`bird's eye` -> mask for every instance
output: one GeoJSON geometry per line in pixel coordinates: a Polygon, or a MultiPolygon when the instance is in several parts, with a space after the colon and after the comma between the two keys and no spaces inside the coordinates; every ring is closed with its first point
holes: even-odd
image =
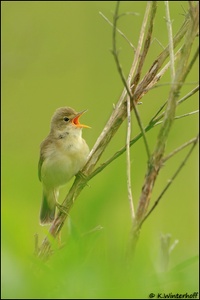
{"type": "Polygon", "coordinates": [[[69,118],[65,117],[64,116],[64,121],[67,122],[69,121],[69,118]]]}

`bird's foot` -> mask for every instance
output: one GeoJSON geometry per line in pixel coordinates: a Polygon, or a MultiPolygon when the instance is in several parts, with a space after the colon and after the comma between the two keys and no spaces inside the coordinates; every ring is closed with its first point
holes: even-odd
{"type": "Polygon", "coordinates": [[[83,179],[86,179],[87,176],[83,173],[80,171],[76,174],[76,177],[79,177],[83,179]]]}
{"type": "Polygon", "coordinates": [[[89,184],[87,182],[87,177],[89,176],[87,176],[83,173],[80,171],[75,175],[77,178],[80,178],[84,180],[85,181],[84,185],[89,186],[89,184]]]}
{"type": "Polygon", "coordinates": [[[64,214],[68,215],[66,207],[62,205],[57,202],[56,201],[56,205],[60,212],[64,213],[64,214]]]}

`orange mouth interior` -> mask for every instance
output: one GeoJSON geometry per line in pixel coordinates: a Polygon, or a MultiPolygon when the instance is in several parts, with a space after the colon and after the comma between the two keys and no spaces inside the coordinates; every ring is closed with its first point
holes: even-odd
{"type": "Polygon", "coordinates": [[[79,120],[79,119],[82,114],[83,113],[79,114],[74,118],[73,117],[72,122],[76,127],[81,128],[91,128],[91,127],[80,123],[79,120]]]}

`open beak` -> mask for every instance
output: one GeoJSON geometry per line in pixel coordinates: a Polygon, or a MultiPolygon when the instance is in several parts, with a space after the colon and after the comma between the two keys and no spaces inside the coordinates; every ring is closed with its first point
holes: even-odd
{"type": "Polygon", "coordinates": [[[79,123],[79,118],[88,110],[84,110],[80,112],[76,114],[76,115],[71,121],[76,127],[83,128],[90,128],[92,127],[79,123]]]}

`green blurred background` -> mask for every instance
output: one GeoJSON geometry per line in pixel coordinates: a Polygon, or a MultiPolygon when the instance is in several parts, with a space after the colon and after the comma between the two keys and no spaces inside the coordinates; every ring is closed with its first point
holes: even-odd
{"type": "MultiPolygon", "coordinates": [[[[135,257],[134,267],[127,270],[125,266],[125,256],[131,224],[126,184],[126,158],[124,154],[90,182],[80,195],[71,211],[69,220],[62,232],[62,241],[66,243],[46,264],[40,263],[34,258],[34,234],[38,232],[40,244],[49,228],[39,226],[39,213],[42,189],[37,176],[37,168],[39,153],[39,145],[49,132],[50,119],[56,108],[63,106],[71,106],[78,111],[88,109],[81,121],[93,128],[83,130],[83,135],[90,147],[94,145],[123,89],[110,49],[112,48],[112,27],[99,15],[100,11],[111,20],[115,7],[115,2],[107,1],[78,2],[56,1],[2,1],[2,160],[2,299],[21,299],[114,298],[147,298],[150,293],[192,293],[198,291],[197,265],[196,258],[198,251],[198,175],[197,148],[193,153],[183,170],[166,194],[156,209],[143,226],[135,257]],[[160,236],[163,232],[172,234],[172,242],[178,239],[179,243],[171,254],[168,273],[164,277],[160,275],[160,236]]],[[[139,14],[124,16],[119,21],[119,27],[136,46],[145,9],[147,2],[123,1],[120,7],[121,14],[130,10],[139,14]]],[[[131,148],[132,182],[132,189],[135,207],[137,205],[146,169],[147,159],[142,139],[131,148]]],[[[172,129],[166,152],[168,153],[197,134],[198,117],[194,115],[176,121],[172,129]]],[[[170,85],[164,85],[149,92],[142,100],[143,104],[138,107],[143,124],[147,125],[149,121],[162,104],[166,101],[170,85]]],[[[159,1],[152,46],[144,68],[144,73],[162,49],[156,39],[165,47],[167,43],[164,3],[159,1]]],[[[151,204],[153,203],[188,151],[187,148],[170,160],[162,170],[156,182],[151,204]]],[[[116,40],[120,49],[120,60],[125,74],[127,75],[134,56],[133,51],[119,34],[116,40]]],[[[126,137],[126,124],[123,124],[98,163],[103,162],[124,145],[126,137]]],[[[174,34],[184,20],[184,9],[187,9],[187,2],[170,2],[174,34]]],[[[180,97],[194,88],[197,80],[198,68],[197,63],[187,79],[187,83],[181,91],[180,97]]],[[[177,116],[197,109],[197,96],[195,95],[177,109],[177,116]]],[[[159,126],[147,134],[151,151],[153,151],[159,126]]],[[[133,138],[139,131],[133,114],[132,125],[133,138]]],[[[60,203],[67,192],[73,180],[61,190],[60,203]]],[[[160,83],[169,83],[170,77],[168,72],[160,83]]]]}

